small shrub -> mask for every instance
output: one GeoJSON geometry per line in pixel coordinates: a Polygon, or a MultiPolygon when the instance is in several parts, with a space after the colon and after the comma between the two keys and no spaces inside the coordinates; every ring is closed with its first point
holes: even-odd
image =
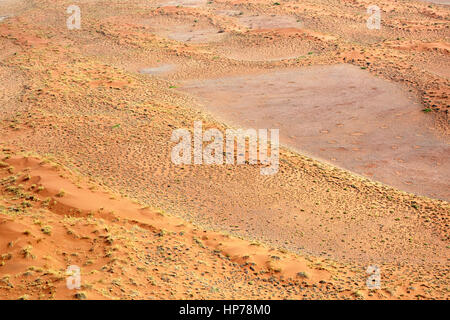
{"type": "Polygon", "coordinates": [[[65,194],[65,192],[62,188],[56,195],[56,197],[60,197],[60,198],[64,196],[65,194]]]}

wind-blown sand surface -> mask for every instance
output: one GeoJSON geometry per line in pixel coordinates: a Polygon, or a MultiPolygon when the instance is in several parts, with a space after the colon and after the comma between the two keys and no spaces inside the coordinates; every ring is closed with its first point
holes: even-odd
{"type": "MultiPolygon", "coordinates": [[[[143,298],[213,298],[448,299],[449,203],[435,198],[445,198],[448,174],[444,142],[448,144],[449,80],[445,70],[449,68],[448,7],[415,1],[378,1],[382,14],[382,30],[369,30],[366,26],[368,0],[351,2],[316,0],[280,2],[258,0],[175,3],[160,1],[129,0],[126,4],[107,1],[78,1],[82,16],[81,30],[66,29],[67,4],[63,1],[38,0],[0,8],[0,16],[9,15],[0,22],[0,180],[0,296],[5,299],[28,298],[143,298]],[[270,84],[270,77],[294,75],[292,81],[264,93],[284,93],[283,107],[303,85],[317,94],[304,97],[318,103],[303,106],[321,110],[321,114],[306,110],[304,115],[317,125],[295,151],[281,147],[279,172],[272,176],[260,176],[259,165],[177,166],[170,161],[172,131],[178,128],[192,129],[194,121],[202,121],[205,128],[217,128],[222,131],[232,126],[201,104],[200,96],[182,89],[187,82],[226,78],[249,86],[246,94],[261,106],[272,101],[256,97],[260,84],[270,84]],[[324,160],[367,175],[370,179],[308,157],[324,142],[339,138],[345,148],[360,141],[364,151],[333,151],[333,144],[326,146],[324,160]],[[352,65],[351,74],[361,81],[311,76],[311,70],[338,64],[352,65]],[[364,95],[357,88],[372,83],[378,94],[367,101],[384,109],[384,116],[369,122],[374,110],[355,100],[364,95]],[[69,292],[65,286],[65,270],[71,263],[82,267],[82,289],[69,292]],[[381,290],[368,290],[366,269],[371,265],[379,265],[382,275],[381,290]],[[253,28],[243,20],[255,17],[292,17],[288,27],[275,18],[264,28],[253,28]],[[388,125],[375,160],[387,160],[386,168],[369,164],[372,143],[388,125]],[[321,98],[318,82],[347,90],[348,95],[321,98]],[[420,163],[420,173],[383,175],[420,163]],[[350,112],[342,127],[336,126],[337,111],[350,112]],[[166,65],[174,67],[160,74],[140,72],[166,65]],[[359,152],[364,165],[353,162],[352,152],[359,152]],[[359,115],[367,122],[366,127],[350,118],[359,115]],[[303,73],[306,83],[294,77],[303,73]],[[411,188],[423,182],[422,191],[411,188]],[[434,197],[417,196],[407,190],[434,197]],[[396,143],[400,135],[407,143],[396,143]]],[[[286,130],[309,129],[280,123],[286,130]]]]}
{"type": "MultiPolygon", "coordinates": [[[[2,193],[0,197],[1,265],[2,271],[0,297],[25,299],[74,298],[82,299],[119,298],[175,299],[185,297],[226,299],[261,298],[306,298],[345,297],[354,294],[351,290],[338,293],[336,289],[330,291],[332,270],[338,268],[326,261],[305,259],[288,253],[263,247],[260,243],[251,243],[222,234],[200,230],[179,219],[165,216],[162,212],[142,206],[91,183],[48,159],[43,160],[27,156],[16,156],[10,151],[3,149],[10,158],[2,164],[1,176],[2,193]],[[66,287],[66,275],[65,268],[69,265],[82,266],[83,285],[77,293],[66,287]],[[320,281],[320,287],[312,285],[320,281]]],[[[349,275],[354,273],[348,268],[349,275]]]]}
{"type": "Polygon", "coordinates": [[[446,5],[450,5],[450,1],[446,0],[423,0],[426,1],[438,4],[446,5]]]}

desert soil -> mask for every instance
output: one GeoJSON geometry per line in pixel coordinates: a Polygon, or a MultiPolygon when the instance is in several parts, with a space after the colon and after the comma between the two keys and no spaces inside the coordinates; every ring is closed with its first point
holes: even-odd
{"type": "Polygon", "coordinates": [[[255,298],[266,299],[448,299],[449,219],[449,92],[450,48],[449,29],[450,9],[447,5],[416,1],[377,1],[383,15],[380,31],[366,28],[368,0],[332,1],[173,1],[77,1],[82,16],[81,30],[67,30],[67,2],[40,0],[32,1],[0,1],[0,297],[4,299],[91,299],[255,298]],[[192,129],[194,121],[203,121],[204,128],[256,127],[279,127],[284,146],[280,150],[280,170],[275,176],[261,176],[257,165],[177,166],[170,160],[172,130],[179,128],[192,129]],[[80,290],[67,290],[65,269],[70,265],[80,265],[83,279],[80,290]],[[366,269],[375,264],[381,269],[381,290],[368,290],[366,269]]]}

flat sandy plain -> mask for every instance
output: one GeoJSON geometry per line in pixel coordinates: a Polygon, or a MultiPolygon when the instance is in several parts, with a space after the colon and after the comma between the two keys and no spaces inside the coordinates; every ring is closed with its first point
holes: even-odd
{"type": "Polygon", "coordinates": [[[441,1],[376,1],[381,10],[381,30],[366,28],[368,1],[260,1],[162,1],[75,1],[81,10],[81,29],[69,30],[66,26],[68,1],[0,0],[0,299],[347,299],[449,299],[449,157],[450,7],[441,1]],[[172,131],[178,128],[192,129],[194,121],[202,121],[204,128],[280,128],[281,143],[279,173],[271,176],[260,175],[259,165],[174,165],[170,159],[172,131]],[[73,291],[66,288],[66,269],[70,264],[81,267],[82,288],[73,291]],[[381,289],[369,289],[366,284],[368,267],[375,265],[381,269],[381,289]]]}

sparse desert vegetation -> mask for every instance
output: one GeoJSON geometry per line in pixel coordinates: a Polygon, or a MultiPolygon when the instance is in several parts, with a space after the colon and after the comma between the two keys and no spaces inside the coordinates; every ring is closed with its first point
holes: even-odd
{"type": "Polygon", "coordinates": [[[80,28],[68,28],[67,2],[56,0],[8,0],[0,2],[0,299],[223,299],[449,299],[449,273],[450,167],[449,126],[450,6],[416,0],[376,1],[381,10],[381,29],[367,28],[369,1],[308,0],[302,1],[202,1],[128,0],[126,6],[117,1],[77,1],[82,17],[80,28]],[[244,165],[202,165],[174,164],[171,157],[173,131],[184,128],[191,133],[195,120],[203,122],[203,129],[258,128],[280,128],[279,171],[273,175],[260,175],[260,164],[251,164],[247,152],[244,165]],[[381,288],[371,289],[366,283],[373,265],[381,273],[381,288]],[[69,289],[68,280],[79,276],[82,281],[69,289]]]}

